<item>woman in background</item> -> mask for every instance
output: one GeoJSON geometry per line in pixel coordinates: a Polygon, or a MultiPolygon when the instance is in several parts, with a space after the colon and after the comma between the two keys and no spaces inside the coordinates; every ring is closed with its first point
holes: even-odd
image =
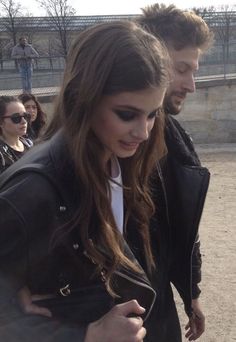
{"type": "Polygon", "coordinates": [[[0,99],[0,173],[1,173],[12,164],[16,161],[33,145],[31,140],[23,137],[26,134],[28,125],[30,118],[30,114],[26,113],[24,106],[18,99],[12,96],[1,96],[0,99]]]}
{"type": "Polygon", "coordinates": [[[34,140],[38,138],[42,135],[42,132],[45,127],[46,123],[46,115],[42,109],[40,104],[36,97],[31,94],[26,93],[19,95],[19,99],[23,104],[25,108],[26,112],[30,114],[30,122],[28,126],[27,135],[30,139],[34,140]]]}

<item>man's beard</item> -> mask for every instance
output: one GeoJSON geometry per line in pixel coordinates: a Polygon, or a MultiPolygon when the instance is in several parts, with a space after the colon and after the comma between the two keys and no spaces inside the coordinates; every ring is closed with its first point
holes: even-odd
{"type": "Polygon", "coordinates": [[[182,104],[180,105],[175,105],[172,99],[173,93],[169,94],[167,94],[164,99],[164,103],[163,104],[164,110],[166,114],[177,115],[179,114],[182,108],[182,104]]]}

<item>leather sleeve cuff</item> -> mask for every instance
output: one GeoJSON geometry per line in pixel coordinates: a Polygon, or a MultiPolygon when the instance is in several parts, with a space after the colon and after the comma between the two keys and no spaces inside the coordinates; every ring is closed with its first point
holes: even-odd
{"type": "Polygon", "coordinates": [[[198,285],[196,284],[195,283],[192,287],[192,299],[197,299],[200,295],[201,291],[198,285]]]}

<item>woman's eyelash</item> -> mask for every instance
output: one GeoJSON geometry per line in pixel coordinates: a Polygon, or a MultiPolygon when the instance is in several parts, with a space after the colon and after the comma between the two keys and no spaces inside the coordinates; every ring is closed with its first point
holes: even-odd
{"type": "Polygon", "coordinates": [[[148,117],[149,119],[153,119],[154,118],[158,115],[158,111],[153,111],[155,112],[150,113],[148,117]]]}
{"type": "Polygon", "coordinates": [[[128,121],[132,120],[135,116],[135,114],[131,112],[127,111],[125,111],[115,110],[116,115],[122,120],[124,121],[128,121]]]}
{"type": "Polygon", "coordinates": [[[163,109],[159,108],[158,109],[149,114],[148,118],[151,119],[152,119],[159,116],[161,112],[161,110],[163,109]]]}
{"type": "MultiPolygon", "coordinates": [[[[116,115],[122,120],[125,121],[130,121],[135,118],[136,114],[136,113],[129,111],[115,110],[116,115]]],[[[158,109],[152,112],[148,115],[148,119],[155,119],[153,118],[158,117],[161,111],[161,108],[158,108],[158,109]]]]}

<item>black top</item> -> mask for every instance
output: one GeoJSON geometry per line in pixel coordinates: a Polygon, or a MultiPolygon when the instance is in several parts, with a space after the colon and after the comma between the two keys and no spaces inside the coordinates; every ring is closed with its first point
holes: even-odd
{"type": "Polygon", "coordinates": [[[21,137],[20,139],[24,146],[24,151],[18,151],[14,149],[1,139],[0,140],[0,173],[2,173],[4,171],[16,161],[22,157],[25,153],[33,144],[31,140],[21,137]]]}

